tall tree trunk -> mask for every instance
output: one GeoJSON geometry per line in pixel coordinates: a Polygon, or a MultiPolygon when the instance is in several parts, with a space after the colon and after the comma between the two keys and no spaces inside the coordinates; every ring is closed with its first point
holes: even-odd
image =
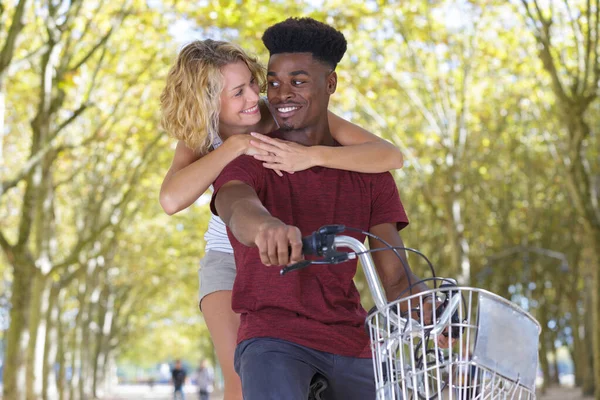
{"type": "Polygon", "coordinates": [[[53,399],[57,397],[57,378],[54,366],[57,361],[57,351],[59,336],[58,338],[59,311],[58,298],[60,289],[58,284],[52,284],[48,300],[48,308],[46,314],[46,345],[44,350],[43,367],[43,377],[42,400],[53,399]]]}
{"type": "Polygon", "coordinates": [[[95,336],[95,345],[92,363],[93,369],[92,393],[94,397],[99,397],[100,392],[104,390],[101,387],[104,379],[103,374],[103,367],[106,354],[104,342],[105,344],[105,339],[110,331],[110,325],[112,321],[111,308],[111,295],[106,285],[100,296],[100,300],[97,305],[95,314],[98,320],[98,330],[95,336]]]}
{"type": "Polygon", "coordinates": [[[583,384],[583,395],[590,396],[594,395],[596,384],[594,381],[594,369],[598,369],[593,364],[593,350],[593,339],[592,306],[592,297],[593,285],[588,284],[586,289],[585,313],[584,311],[585,318],[584,322],[585,326],[585,333],[584,344],[587,351],[585,352],[586,372],[583,384]]]}
{"type": "Polygon", "coordinates": [[[80,399],[89,399],[91,392],[90,361],[90,347],[92,343],[90,341],[90,329],[91,319],[88,305],[84,303],[79,306],[85,310],[81,326],[80,363],[81,373],[79,383],[79,389],[80,399]]]}
{"type": "Polygon", "coordinates": [[[553,360],[552,369],[552,373],[551,382],[556,385],[560,384],[559,359],[558,361],[558,349],[556,346],[556,339],[555,335],[549,334],[552,338],[553,360]]]}
{"type": "Polygon", "coordinates": [[[45,315],[47,311],[47,298],[49,294],[46,286],[47,278],[36,268],[35,273],[32,277],[33,284],[32,295],[30,302],[30,310],[29,327],[30,337],[27,355],[28,359],[26,377],[27,381],[26,396],[27,400],[36,400],[40,398],[42,390],[43,358],[46,334],[46,322],[45,315]]]}
{"type": "Polygon", "coordinates": [[[579,296],[570,296],[568,297],[570,313],[572,317],[572,326],[573,344],[571,353],[574,366],[575,384],[577,387],[581,387],[583,383],[583,377],[585,376],[585,372],[587,368],[587,364],[585,361],[585,354],[583,351],[583,339],[581,334],[585,328],[582,324],[580,316],[580,311],[578,306],[579,300],[579,296]]]}
{"type": "Polygon", "coordinates": [[[10,324],[7,331],[6,344],[6,354],[4,365],[11,367],[4,368],[3,377],[3,398],[9,400],[25,400],[26,374],[26,359],[29,337],[29,326],[30,292],[31,288],[29,284],[31,273],[35,268],[25,263],[13,269],[13,280],[11,297],[10,324]]]}
{"type": "Polygon", "coordinates": [[[64,328],[66,324],[63,320],[63,300],[66,295],[64,293],[60,293],[57,299],[57,332],[58,336],[57,345],[57,357],[58,369],[56,379],[56,383],[59,400],[66,400],[68,395],[67,391],[68,387],[66,377],[66,366],[70,363],[67,342],[68,344],[67,329],[64,328]]]}
{"type": "Polygon", "coordinates": [[[542,331],[540,337],[539,357],[540,365],[543,375],[543,383],[541,392],[545,395],[546,390],[549,386],[551,381],[550,367],[548,359],[548,354],[549,350],[547,336],[547,329],[548,321],[547,314],[546,305],[542,303],[540,308],[539,317],[539,322],[542,327],[542,331]]]}
{"type": "Polygon", "coordinates": [[[80,305],[80,309],[77,316],[74,330],[73,339],[71,343],[71,378],[69,381],[69,400],[76,400],[80,398],[81,363],[81,315],[83,312],[80,305]]]}
{"type": "MultiPolygon", "coordinates": [[[[592,286],[592,306],[593,310],[592,315],[592,328],[589,332],[593,337],[593,343],[594,351],[593,364],[595,388],[595,399],[600,400],[600,270],[600,261],[598,258],[598,253],[594,254],[595,261],[595,268],[592,269],[593,279],[594,284],[592,286]]],[[[596,251],[600,251],[600,226],[596,226],[596,243],[595,247],[596,251]]]]}

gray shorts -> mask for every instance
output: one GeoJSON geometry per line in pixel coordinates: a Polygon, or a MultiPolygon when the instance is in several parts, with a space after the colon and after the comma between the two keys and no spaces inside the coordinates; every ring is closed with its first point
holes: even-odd
{"type": "Polygon", "coordinates": [[[211,250],[205,254],[205,257],[200,260],[200,267],[198,271],[199,283],[199,304],[206,295],[219,291],[227,290],[232,291],[236,273],[235,260],[233,254],[211,250]]]}

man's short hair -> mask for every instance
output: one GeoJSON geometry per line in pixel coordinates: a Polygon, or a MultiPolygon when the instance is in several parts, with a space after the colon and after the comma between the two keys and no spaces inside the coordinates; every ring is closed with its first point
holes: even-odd
{"type": "Polygon", "coordinates": [[[271,56],[275,54],[284,53],[312,53],[313,57],[330,66],[334,69],[342,58],[347,48],[347,43],[343,33],[328,25],[310,18],[289,18],[270,27],[264,33],[262,39],[264,44],[269,51],[271,56]]]}

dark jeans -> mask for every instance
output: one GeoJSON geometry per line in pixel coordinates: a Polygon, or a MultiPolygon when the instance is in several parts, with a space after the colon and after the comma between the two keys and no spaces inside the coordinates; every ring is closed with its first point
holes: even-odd
{"type": "Polygon", "coordinates": [[[174,400],[179,400],[177,399],[185,400],[184,392],[182,387],[175,387],[174,392],[174,400]]]}
{"type": "Polygon", "coordinates": [[[209,392],[204,390],[200,390],[199,393],[199,400],[209,400],[210,396],[209,392]]]}
{"type": "Polygon", "coordinates": [[[342,356],[318,351],[293,343],[278,339],[268,338],[255,338],[243,342],[238,345],[235,352],[235,369],[241,378],[244,400],[307,400],[311,380],[316,373],[320,374],[327,379],[328,385],[323,394],[323,399],[330,400],[366,400],[375,399],[375,387],[372,360],[342,356]]]}

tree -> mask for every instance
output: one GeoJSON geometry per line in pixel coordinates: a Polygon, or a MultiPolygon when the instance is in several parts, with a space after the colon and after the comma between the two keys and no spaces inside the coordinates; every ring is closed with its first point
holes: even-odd
{"type": "MultiPolygon", "coordinates": [[[[139,105],[152,91],[155,95],[160,89],[159,79],[152,86],[147,83],[166,71],[157,54],[161,46],[136,58],[120,59],[125,52],[139,52],[147,40],[159,40],[164,31],[157,29],[140,34],[139,27],[155,22],[153,18],[160,18],[160,10],[147,7],[141,1],[120,5],[96,4],[71,1],[60,3],[51,2],[34,6],[29,17],[37,22],[28,25],[20,34],[28,36],[35,50],[30,55],[24,49],[15,51],[25,68],[6,78],[15,90],[9,94],[12,106],[23,108],[23,115],[32,115],[27,139],[11,135],[7,144],[18,149],[7,161],[22,167],[1,178],[1,201],[18,206],[18,221],[0,231],[0,244],[12,270],[11,311],[7,340],[6,364],[13,367],[4,369],[4,398],[38,398],[45,389],[43,373],[53,370],[43,360],[47,352],[47,316],[53,315],[49,304],[56,304],[63,287],[52,284],[52,280],[64,274],[87,270],[100,251],[97,246],[104,233],[117,227],[126,220],[130,203],[161,135],[157,127],[157,118],[139,105]],[[34,91],[26,83],[35,76],[39,79],[34,91]],[[112,129],[129,134],[130,138],[114,135],[112,129]],[[127,18],[136,15],[136,21],[128,25],[127,18]],[[35,34],[43,25],[45,35],[35,34]],[[31,99],[29,103],[19,102],[23,97],[31,99]],[[28,156],[24,148],[29,145],[28,156]]],[[[87,397],[87,387],[79,385],[79,397],[87,397]]],[[[99,276],[87,274],[88,279],[97,280],[99,276]]],[[[17,8],[16,16],[25,12],[17,8]]],[[[81,294],[85,299],[91,291],[81,294]]]]}
{"type": "MultiPolygon", "coordinates": [[[[596,142],[588,117],[592,104],[597,101],[600,90],[600,2],[596,1],[563,2],[551,1],[544,5],[537,1],[521,0],[521,8],[530,29],[539,45],[539,58],[550,79],[555,102],[553,110],[560,121],[561,136],[551,144],[561,149],[557,161],[561,162],[566,172],[566,187],[575,208],[581,224],[584,226],[592,247],[600,249],[600,207],[597,202],[599,167],[597,160],[597,153],[590,149],[598,149],[592,143],[596,142]]],[[[596,258],[593,268],[592,306],[594,341],[594,378],[589,380],[586,391],[591,392],[591,382],[600,382],[600,261],[596,258]]],[[[596,387],[596,399],[600,399],[600,388],[596,387]]]]}

